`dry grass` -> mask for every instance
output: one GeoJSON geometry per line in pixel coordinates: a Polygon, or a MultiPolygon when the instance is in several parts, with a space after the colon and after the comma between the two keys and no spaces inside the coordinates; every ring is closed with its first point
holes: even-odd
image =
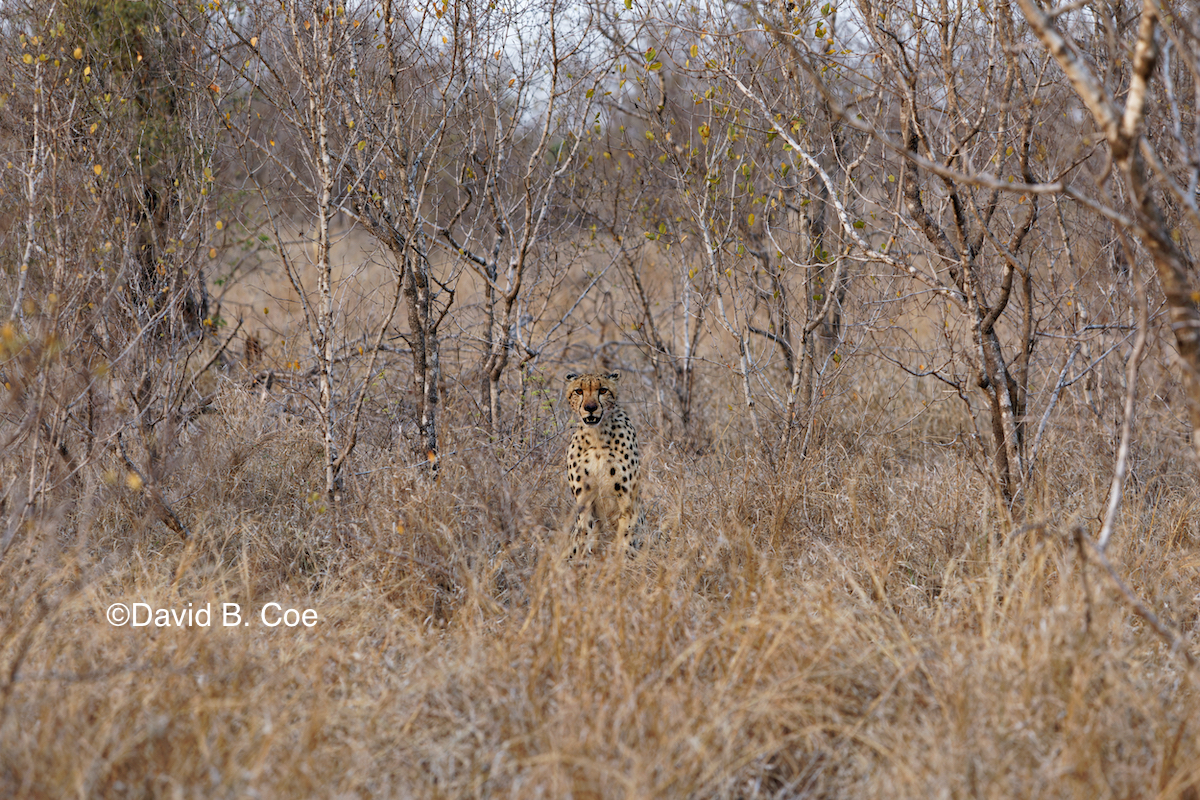
{"type": "MultiPolygon", "coordinates": [[[[1152,798],[1200,800],[1200,701],[1195,672],[1128,604],[1080,546],[1074,532],[1098,530],[1116,449],[1134,285],[1151,272],[1115,254],[1134,240],[1076,203],[1062,203],[1056,231],[1048,203],[1019,257],[1036,279],[1030,405],[1034,428],[1073,346],[1080,349],[1068,388],[1013,515],[999,501],[977,425],[953,389],[900,372],[936,368],[974,392],[970,322],[945,296],[860,259],[824,208],[776,245],[821,263],[787,271],[788,301],[730,239],[728,299],[738,325],[773,329],[767,308],[792,306],[792,332],[829,291],[825,249],[853,265],[838,341],[818,339],[819,400],[792,450],[778,449],[783,351],[762,335],[749,341],[767,446],[755,441],[734,369],[739,348],[721,325],[704,271],[676,189],[662,182],[671,140],[621,110],[593,143],[619,158],[561,161],[562,137],[539,161],[520,148],[470,179],[449,173],[505,144],[455,110],[443,129],[454,148],[430,151],[429,225],[445,223],[476,180],[523,183],[501,163],[567,169],[553,198],[588,215],[552,208],[529,253],[515,321],[539,355],[513,350],[498,432],[481,431],[479,357],[488,339],[482,280],[455,257],[432,264],[456,298],[441,327],[441,469],[434,479],[416,457],[407,314],[394,318],[374,375],[363,375],[395,275],[386,250],[341,218],[332,248],[339,420],[362,387],[368,399],[341,502],[327,503],[309,342],[297,289],[279,268],[286,253],[314,291],[309,220],[265,236],[258,199],[300,219],[309,198],[223,135],[251,74],[250,61],[209,85],[203,71],[256,45],[190,49],[172,26],[169,49],[133,28],[120,50],[181,80],[162,128],[133,124],[161,88],[109,63],[96,25],[158,4],[6,5],[9,72],[0,104],[0,490],[0,798],[120,798],[1152,798]],[[617,368],[644,447],[650,542],[636,558],[602,552],[586,564],[565,560],[564,362],[617,368]],[[675,346],[701,315],[692,427],[686,431],[656,404],[671,365],[649,362],[648,316],[675,346]],[[112,625],[106,616],[120,602],[182,614],[209,609],[208,625],[112,625]],[[316,612],[312,626],[265,626],[259,613],[275,607],[316,612]],[[153,492],[160,490],[192,536],[168,529],[153,492]],[[202,315],[192,282],[206,279],[214,303],[202,315]],[[223,625],[222,604],[238,604],[242,625],[223,625]],[[220,359],[214,343],[244,324],[220,359]],[[633,269],[649,290],[644,306],[633,289],[633,269]]],[[[1137,596],[1200,656],[1200,499],[1167,325],[1156,309],[1125,502],[1108,556],[1137,596]]],[[[901,167],[856,159],[854,138],[819,143],[822,111],[804,114],[865,236],[937,276],[928,242],[887,234],[891,196],[868,181],[901,167]]],[[[744,138],[743,188],[716,189],[740,232],[757,238],[751,211],[784,163],[744,138]]],[[[1095,153],[1092,175],[1108,175],[1102,148],[1044,105],[1046,168],[1095,153]]],[[[260,105],[271,151],[307,175],[299,130],[260,105]]],[[[1025,302],[1014,294],[997,329],[1011,360],[1025,302]]],[[[536,81],[516,87],[507,141],[522,142],[520,97],[543,103],[536,81]]],[[[734,94],[728,140],[753,131],[734,94]]],[[[1016,196],[1000,202],[988,243],[1008,227],[1016,196]]],[[[817,199],[798,168],[787,181],[793,200],[817,199]]],[[[703,105],[669,123],[686,144],[703,105]]],[[[403,80],[452,87],[418,63],[403,80]]],[[[981,269],[983,295],[997,297],[1000,270],[981,269]]],[[[1038,96],[1059,105],[1065,90],[1048,77],[1038,96]]],[[[930,209],[948,202],[944,190],[928,184],[930,209]]],[[[505,207],[521,196],[504,190],[488,201],[505,207]]],[[[1179,246],[1196,248],[1195,234],[1182,224],[1179,246]]]]}
{"type": "MultiPolygon", "coordinates": [[[[336,511],[309,497],[321,486],[319,449],[312,431],[231,383],[221,392],[221,411],[194,424],[171,469],[171,493],[195,534],[184,544],[149,513],[143,495],[99,481],[22,533],[0,566],[0,787],[6,796],[37,797],[853,797],[1187,797],[1200,787],[1200,701],[1184,663],[1123,606],[1097,569],[1084,567],[1068,531],[1078,514],[1094,514],[1102,502],[1111,443],[1065,424],[1046,451],[1027,526],[1015,529],[997,513],[990,488],[955,431],[966,423],[949,408],[891,435],[871,428],[881,406],[899,417],[910,400],[857,386],[863,399],[824,416],[805,457],[772,467],[743,436],[744,422],[709,413],[710,447],[687,452],[650,429],[648,408],[634,402],[649,452],[650,522],[662,537],[634,561],[602,556],[586,566],[563,561],[561,439],[493,444],[449,410],[447,457],[436,482],[413,478],[399,449],[378,431],[359,452],[348,498],[336,511]],[[239,602],[248,627],[112,627],[105,608],[117,601],[175,609],[239,602]],[[315,627],[267,629],[255,615],[269,601],[319,613],[315,627]]],[[[1159,490],[1133,491],[1111,556],[1153,608],[1186,633],[1197,627],[1197,494],[1169,439],[1146,436],[1135,471],[1159,490]]]]}

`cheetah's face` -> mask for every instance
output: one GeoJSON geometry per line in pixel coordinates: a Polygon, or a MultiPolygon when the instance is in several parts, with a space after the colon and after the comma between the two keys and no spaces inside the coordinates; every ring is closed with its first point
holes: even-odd
{"type": "Polygon", "coordinates": [[[567,396],[572,408],[585,425],[593,427],[599,425],[608,411],[617,405],[617,388],[619,373],[615,372],[606,375],[594,374],[568,374],[567,396]]]}

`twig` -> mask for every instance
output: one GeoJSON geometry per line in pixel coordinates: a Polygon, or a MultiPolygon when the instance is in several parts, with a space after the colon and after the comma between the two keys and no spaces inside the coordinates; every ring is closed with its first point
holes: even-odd
{"type": "Polygon", "coordinates": [[[1074,540],[1081,563],[1081,578],[1083,585],[1085,604],[1085,633],[1090,631],[1092,620],[1092,596],[1086,570],[1087,555],[1086,548],[1087,541],[1086,532],[1082,524],[1077,523],[1074,528],[1074,540]]]}
{"type": "Polygon", "coordinates": [[[1125,602],[1137,616],[1141,617],[1170,647],[1172,652],[1180,652],[1189,668],[1196,670],[1200,665],[1188,646],[1188,641],[1173,630],[1165,623],[1138,598],[1116,571],[1098,542],[1089,541],[1091,548],[1091,558],[1105,570],[1125,602]]]}
{"type": "Polygon", "coordinates": [[[1077,342],[1067,358],[1040,422],[1026,462],[1026,472],[1020,488],[1024,488],[1028,480],[1032,475],[1044,432],[1048,422],[1063,390],[1068,384],[1067,378],[1074,360],[1081,350],[1082,344],[1077,342]]]}
{"type": "MultiPolygon", "coordinates": [[[[1148,305],[1144,282],[1135,291],[1137,311],[1137,336],[1127,364],[1126,375],[1127,384],[1120,441],[1109,497],[1108,506],[1097,541],[1088,541],[1080,525],[1075,532],[1077,541],[1087,540],[1091,547],[1093,560],[1105,570],[1125,602],[1135,614],[1147,622],[1158,635],[1170,645],[1172,651],[1181,653],[1190,669],[1197,669],[1197,660],[1188,647],[1188,642],[1166,624],[1138,598],[1120,576],[1107,558],[1106,549],[1111,538],[1116,516],[1121,504],[1124,482],[1128,468],[1129,445],[1136,398],[1136,385],[1141,357],[1146,343],[1148,323],[1148,305]]],[[[1136,262],[1131,258],[1131,270],[1136,262]]]]}
{"type": "MultiPolygon", "coordinates": [[[[1137,307],[1137,333],[1132,351],[1127,362],[1125,403],[1118,450],[1108,501],[1108,505],[1102,526],[1097,538],[1096,546],[1101,553],[1105,551],[1111,538],[1117,514],[1122,500],[1123,486],[1128,469],[1128,460],[1133,419],[1135,409],[1136,389],[1141,358],[1146,345],[1148,322],[1148,304],[1144,282],[1135,291],[1135,303],[1137,307]]],[[[1130,259],[1131,278],[1136,282],[1135,260],[1130,259]]]]}
{"type": "Polygon", "coordinates": [[[187,395],[191,392],[200,376],[204,373],[223,355],[238,333],[243,325],[244,320],[239,318],[237,325],[228,338],[218,348],[204,365],[194,373],[187,386],[180,394],[176,406],[177,413],[187,395]]]}
{"type": "Polygon", "coordinates": [[[190,538],[190,532],[163,497],[161,490],[157,483],[145,475],[132,460],[127,453],[121,434],[119,432],[116,437],[119,451],[124,461],[129,468],[140,480],[146,491],[160,510],[160,519],[169,527],[186,540],[190,538]]]}

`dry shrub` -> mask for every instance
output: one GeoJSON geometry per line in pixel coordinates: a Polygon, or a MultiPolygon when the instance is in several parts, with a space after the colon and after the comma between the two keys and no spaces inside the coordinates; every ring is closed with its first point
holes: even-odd
{"type": "MultiPolygon", "coordinates": [[[[187,429],[173,463],[172,496],[194,535],[186,543],[159,522],[141,496],[121,484],[104,488],[88,515],[51,515],[16,539],[0,566],[7,601],[0,613],[0,782],[9,796],[504,796],[537,797],[1132,796],[1195,797],[1200,761],[1195,725],[1200,705],[1184,663],[1120,604],[1103,576],[1082,564],[1070,532],[1080,509],[1097,509],[1106,488],[1078,458],[1086,437],[1066,431],[1046,449],[1028,526],[1014,526],[997,513],[988,478],[944,438],[864,433],[855,411],[823,420],[807,454],[771,464],[734,423],[713,417],[712,446],[700,455],[648,434],[650,523],[658,537],[634,560],[604,552],[587,564],[564,561],[561,438],[533,439],[517,450],[461,427],[436,479],[418,478],[383,434],[362,444],[347,500],[331,509],[320,495],[320,452],[310,426],[227,382],[216,406],[187,429]],[[245,626],[115,627],[104,621],[107,607],[117,601],[178,610],[238,602],[245,626]],[[319,614],[316,626],[266,628],[257,615],[269,601],[319,614]]],[[[1112,554],[1153,608],[1188,634],[1196,628],[1194,494],[1174,479],[1171,442],[1160,438],[1140,452],[1153,493],[1132,496],[1112,554]]]]}

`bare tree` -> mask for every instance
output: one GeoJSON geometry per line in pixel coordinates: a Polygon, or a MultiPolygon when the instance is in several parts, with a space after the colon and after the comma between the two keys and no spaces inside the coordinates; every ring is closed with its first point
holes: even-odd
{"type": "Polygon", "coordinates": [[[353,91],[343,100],[350,128],[356,122],[360,127],[363,146],[355,145],[352,172],[355,183],[353,206],[365,228],[388,248],[398,269],[397,289],[403,286],[409,325],[409,345],[413,360],[412,379],[418,402],[417,421],[420,454],[435,467],[439,454],[438,425],[441,373],[440,327],[454,301],[455,274],[439,277],[433,262],[430,214],[436,223],[437,208],[454,180],[454,165],[445,152],[446,137],[461,133],[465,115],[459,107],[469,85],[453,67],[466,46],[463,7],[456,5],[451,13],[407,19],[387,0],[383,6],[383,18],[396,21],[384,27],[383,59],[372,58],[369,48],[357,57],[350,76],[353,91]],[[443,35],[443,49],[436,47],[437,35],[443,35]]]}
{"type": "Polygon", "coordinates": [[[439,327],[454,300],[453,276],[439,280],[431,256],[427,210],[441,198],[430,196],[453,180],[442,149],[466,86],[453,67],[463,45],[461,24],[431,8],[413,17],[387,2],[350,11],[301,2],[283,4],[280,15],[260,7],[255,18],[227,18],[228,38],[221,50],[235,88],[228,103],[238,112],[228,118],[246,173],[258,192],[276,240],[283,242],[294,224],[289,206],[298,201],[301,227],[312,231],[311,248],[297,253],[281,247],[278,252],[303,310],[314,361],[325,453],[326,492],[333,498],[340,492],[342,467],[356,445],[361,413],[390,326],[403,296],[407,304],[419,451],[424,462],[437,467],[440,370],[439,327]],[[391,290],[363,354],[362,373],[334,372],[345,349],[330,253],[333,219],[340,214],[354,221],[390,253],[391,290]],[[338,398],[338,382],[354,381],[353,398],[338,398]],[[274,145],[287,136],[295,155],[274,145]],[[282,191],[272,181],[290,182],[290,191],[282,191]],[[269,123],[260,122],[264,107],[270,111],[269,123]]]}
{"type": "Polygon", "coordinates": [[[1020,8],[1041,44],[1065,74],[1071,86],[1090,113],[1108,149],[1114,170],[1103,175],[1100,198],[1108,186],[1126,199],[1128,210],[1097,198],[1097,211],[1134,236],[1150,254],[1168,307],[1192,429],[1192,448],[1200,459],[1200,305],[1194,285],[1194,264],[1180,226],[1185,220],[1195,230],[1200,224],[1196,193],[1200,178],[1200,125],[1196,118],[1197,89],[1200,85],[1200,32],[1194,15],[1170,2],[1143,1],[1135,30],[1132,8],[1121,2],[1101,8],[1087,8],[1090,4],[1045,10],[1029,0],[1018,0],[1020,8]],[[1090,64],[1069,32],[1091,19],[1100,27],[1096,40],[1106,48],[1103,74],[1090,64]],[[1115,98],[1124,93],[1123,107],[1115,98]]]}
{"type": "Polygon", "coordinates": [[[464,103],[470,108],[470,123],[462,132],[455,212],[437,228],[450,255],[462,259],[482,281],[483,349],[480,367],[480,401],[485,427],[492,431],[501,425],[501,383],[513,349],[523,338],[527,355],[537,357],[538,350],[521,331],[534,321],[520,318],[531,266],[541,248],[555,249],[559,244],[548,235],[564,221],[554,201],[560,201],[578,163],[598,100],[594,91],[599,81],[587,59],[592,32],[576,21],[558,0],[550,0],[535,12],[522,14],[467,2],[454,9],[456,24],[461,23],[464,46],[455,54],[456,67],[464,82],[464,103]]]}
{"type": "MultiPolygon", "coordinates": [[[[1009,8],[1002,4],[984,14],[962,4],[913,3],[908,11],[860,0],[847,20],[833,4],[795,8],[754,6],[749,25],[729,27],[705,52],[708,67],[716,67],[758,127],[785,144],[790,167],[805,180],[777,187],[804,201],[794,228],[814,263],[833,262],[834,275],[817,271],[806,297],[821,300],[803,312],[800,341],[821,326],[836,331],[846,299],[846,258],[890,270],[886,283],[861,288],[884,313],[867,324],[879,353],[914,375],[933,377],[953,387],[975,413],[973,396],[983,402],[993,471],[1002,494],[1011,501],[1019,494],[1024,479],[1031,362],[1041,331],[1066,324],[1053,297],[1040,299],[1038,293],[1050,270],[1039,269],[1036,252],[1051,245],[1052,235],[1040,226],[1043,194],[1067,191],[1061,178],[1079,165],[1049,162],[1034,133],[1046,119],[1045,63],[1020,56],[1020,36],[1009,8]],[[939,333],[904,330],[898,320],[928,319],[931,311],[944,317],[939,333]],[[886,353],[905,338],[916,347],[916,359],[886,353]]],[[[798,358],[790,364],[789,421],[804,384],[798,358]]],[[[765,275],[772,276],[768,249],[756,247],[765,275]]],[[[777,337],[785,327],[777,322],[771,332],[777,337]]]]}
{"type": "Polygon", "coordinates": [[[227,342],[215,343],[211,335],[218,327],[207,307],[205,267],[209,257],[221,255],[208,224],[214,200],[208,187],[216,128],[201,96],[188,85],[202,58],[184,44],[187,23],[203,25],[202,17],[187,18],[156,2],[127,8],[87,3],[65,6],[30,3],[6,7],[2,13],[6,37],[2,57],[13,79],[0,129],[6,169],[0,203],[0,244],[14,269],[3,276],[5,379],[17,388],[5,416],[4,452],[26,469],[25,480],[7,486],[2,506],[18,509],[0,538],[1,553],[32,514],[52,512],[56,489],[96,485],[101,469],[120,469],[129,479],[120,485],[145,498],[147,515],[186,535],[188,527],[171,508],[169,477],[183,431],[213,400],[199,388],[201,375],[222,359],[227,342]]]}

